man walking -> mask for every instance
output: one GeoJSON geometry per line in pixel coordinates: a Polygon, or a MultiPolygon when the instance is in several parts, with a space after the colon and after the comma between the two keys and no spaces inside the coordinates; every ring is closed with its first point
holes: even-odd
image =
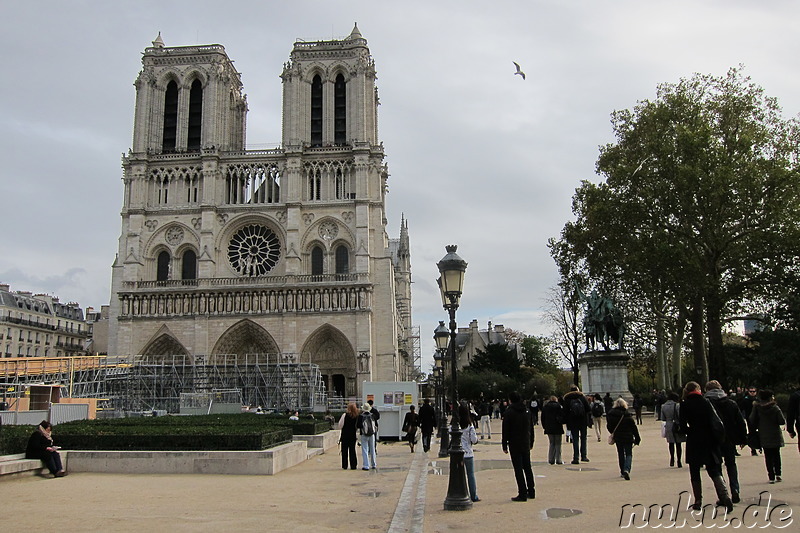
{"type": "Polygon", "coordinates": [[[534,442],[534,435],[531,424],[530,414],[517,391],[509,394],[510,404],[505,412],[502,425],[502,444],[503,452],[510,455],[518,488],[518,495],[511,499],[516,502],[523,502],[535,498],[535,489],[534,478],[531,465],[530,453],[534,442]]]}
{"type": "Polygon", "coordinates": [[[726,395],[719,382],[711,379],[705,386],[705,397],[710,401],[724,425],[726,437],[721,446],[722,457],[724,461],[727,472],[732,503],[740,503],[739,490],[738,471],[736,463],[736,446],[747,444],[747,428],[746,423],[737,404],[726,395]]]}
{"type": "MultiPolygon", "coordinates": [[[[739,404],[740,409],[745,420],[748,426],[748,435],[752,434],[756,431],[754,428],[750,428],[749,419],[751,412],[752,414],[753,405],[757,400],[757,388],[751,386],[746,389],[745,394],[739,404]]],[[[756,447],[750,446],[752,456],[757,456],[760,448],[756,447]]]]}
{"type": "Polygon", "coordinates": [[[490,423],[492,412],[492,405],[484,398],[478,406],[478,411],[480,418],[480,431],[481,433],[480,438],[482,439],[486,438],[491,439],[491,427],[490,423]]]}
{"type": "Polygon", "coordinates": [[[421,407],[420,407],[418,416],[422,437],[422,443],[424,452],[428,452],[430,448],[432,435],[433,431],[437,424],[436,415],[433,406],[430,405],[430,400],[425,398],[421,407]]]}
{"type": "Polygon", "coordinates": [[[589,462],[587,451],[587,430],[590,413],[590,407],[586,398],[576,385],[572,385],[569,392],[563,397],[566,416],[567,427],[570,431],[572,439],[573,451],[573,457],[572,464],[579,464],[580,461],[589,462]]]}

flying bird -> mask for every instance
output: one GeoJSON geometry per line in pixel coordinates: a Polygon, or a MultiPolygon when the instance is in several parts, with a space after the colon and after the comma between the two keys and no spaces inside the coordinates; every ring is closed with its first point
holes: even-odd
{"type": "Polygon", "coordinates": [[[516,72],[513,74],[518,75],[520,75],[524,81],[526,79],[526,75],[525,74],[521,69],[519,64],[515,62],[513,62],[516,68],[516,72]]]}

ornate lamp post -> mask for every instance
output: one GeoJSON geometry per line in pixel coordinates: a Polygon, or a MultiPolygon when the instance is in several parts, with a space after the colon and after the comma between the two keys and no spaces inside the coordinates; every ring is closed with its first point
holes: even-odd
{"type": "Polygon", "coordinates": [[[446,352],[450,336],[450,333],[443,321],[439,321],[439,325],[434,331],[434,338],[437,349],[434,357],[436,367],[439,372],[439,379],[441,380],[442,392],[440,399],[440,413],[438,418],[439,424],[440,449],[437,455],[442,458],[448,456],[449,444],[449,436],[447,426],[444,390],[444,370],[443,363],[446,358],[446,352]]]}
{"type": "Polygon", "coordinates": [[[458,408],[456,344],[456,311],[459,305],[467,263],[456,254],[457,245],[447,245],[446,249],[447,253],[437,264],[441,276],[439,285],[444,309],[448,311],[450,320],[449,362],[451,370],[451,400],[452,404],[451,427],[450,460],[450,469],[448,491],[444,504],[444,510],[466,510],[472,508],[472,502],[468,493],[464,455],[464,451],[461,444],[461,436],[462,432],[459,423],[458,408]]]}

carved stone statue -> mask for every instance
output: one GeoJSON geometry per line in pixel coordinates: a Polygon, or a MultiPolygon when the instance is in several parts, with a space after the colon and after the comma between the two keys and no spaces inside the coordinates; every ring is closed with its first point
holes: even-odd
{"type": "Polygon", "coordinates": [[[611,299],[599,295],[594,288],[590,295],[586,296],[576,282],[575,286],[579,296],[587,305],[584,317],[584,328],[587,350],[595,350],[598,344],[602,345],[603,349],[610,350],[609,344],[612,342],[617,345],[619,349],[623,349],[624,325],[622,314],[611,299]]]}

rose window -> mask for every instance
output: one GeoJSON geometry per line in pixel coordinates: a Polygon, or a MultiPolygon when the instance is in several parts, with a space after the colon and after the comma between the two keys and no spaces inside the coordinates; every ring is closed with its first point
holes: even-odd
{"type": "Polygon", "coordinates": [[[228,258],[233,269],[243,276],[261,276],[269,272],[277,263],[280,258],[280,242],[278,238],[269,228],[255,224],[244,227],[237,232],[230,241],[228,248],[228,258]]]}

